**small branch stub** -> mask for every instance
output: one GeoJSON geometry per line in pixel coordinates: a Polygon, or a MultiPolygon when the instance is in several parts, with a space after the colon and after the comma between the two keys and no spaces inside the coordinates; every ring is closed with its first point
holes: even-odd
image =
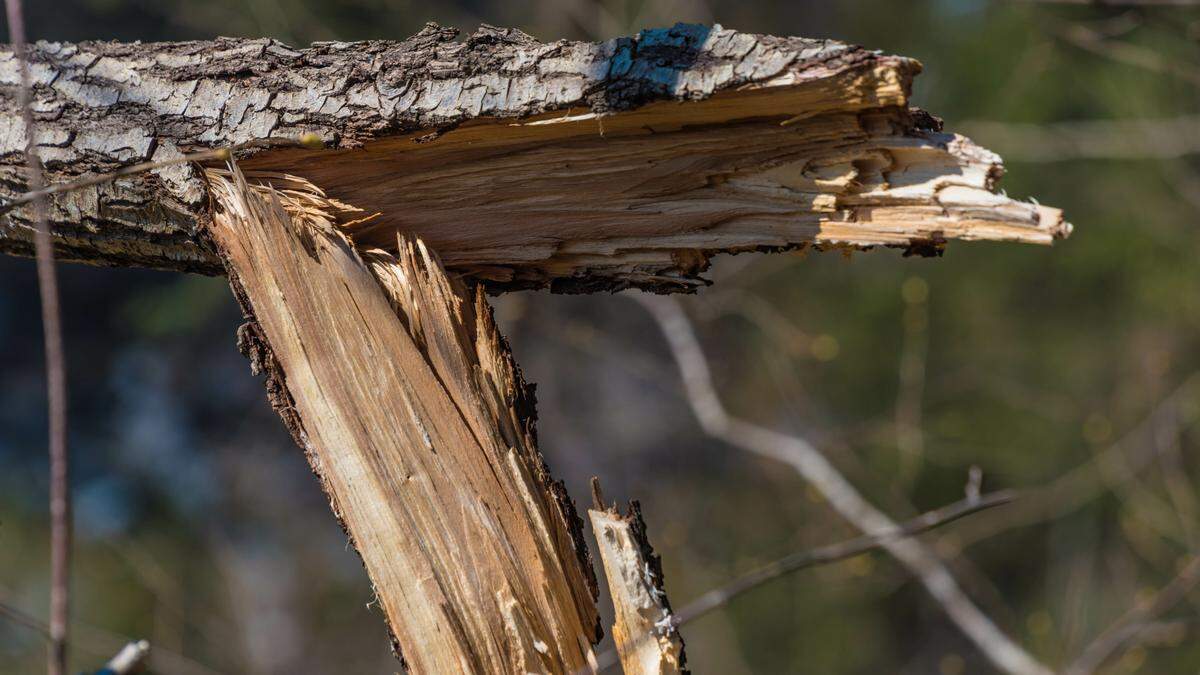
{"type": "Polygon", "coordinates": [[[141,670],[150,652],[150,643],[144,640],[128,643],[95,675],[131,675],[141,670]]]}
{"type": "Polygon", "coordinates": [[[612,630],[622,668],[627,675],[667,675],[687,673],[684,643],[675,624],[671,608],[663,587],[661,560],[653,551],[646,534],[646,528],[638,501],[630,502],[628,513],[622,515],[615,505],[605,508],[598,479],[593,478],[592,484],[594,504],[589,514],[614,606],[615,620],[612,630]]]}

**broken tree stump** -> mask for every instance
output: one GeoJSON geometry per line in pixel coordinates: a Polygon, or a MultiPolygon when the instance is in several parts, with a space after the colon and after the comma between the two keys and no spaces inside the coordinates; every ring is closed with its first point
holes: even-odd
{"type": "MultiPolygon", "coordinates": [[[[532,398],[493,323],[483,292],[546,287],[567,293],[639,287],[662,292],[695,290],[714,253],[800,248],[893,247],[934,255],[952,238],[1047,244],[1071,232],[1058,210],[998,194],[1001,160],[908,104],[918,62],[832,41],[750,35],[718,27],[682,25],[600,43],[540,42],[518,31],[485,26],[468,38],[432,24],[408,40],[317,44],[297,50],[272,40],[223,39],[180,43],[39,43],[30,50],[36,143],[50,182],[62,184],[139,162],[173,160],[195,151],[232,148],[238,166],[180,163],[55,194],[48,202],[56,253],[62,260],[226,275],[248,318],[238,340],[256,372],[266,372],[268,396],[303,450],[364,561],[397,644],[414,672],[573,672],[592,665],[591,643],[599,639],[593,575],[571,501],[549,475],[534,442],[532,398]],[[283,147],[305,134],[320,137],[326,149],[283,147]]],[[[0,50],[0,252],[32,254],[29,207],[12,201],[26,189],[21,156],[28,135],[16,108],[17,67],[11,51],[0,50]]]]}

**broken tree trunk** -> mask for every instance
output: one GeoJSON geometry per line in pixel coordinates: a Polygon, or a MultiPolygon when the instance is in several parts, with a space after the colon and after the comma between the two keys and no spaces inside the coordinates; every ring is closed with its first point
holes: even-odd
{"type": "MultiPolygon", "coordinates": [[[[639,287],[662,291],[693,290],[713,253],[785,248],[893,246],[928,255],[952,238],[1047,243],[1070,232],[1059,211],[996,194],[1001,160],[907,105],[917,62],[831,41],[749,35],[716,27],[681,25],[597,44],[537,41],[517,31],[484,27],[464,41],[433,24],[405,42],[321,43],[299,51],[268,39],[178,43],[40,43],[31,50],[36,143],[51,182],[60,184],[142,161],[172,160],[192,151],[236,147],[241,169],[181,163],[54,195],[49,201],[57,255],[63,260],[227,275],[248,317],[238,342],[256,370],[266,372],[269,397],[307,456],[362,557],[394,635],[414,672],[573,672],[588,665],[598,632],[592,573],[571,502],[549,476],[534,443],[532,402],[484,301],[483,291],[539,287],[568,292],[639,287]],[[278,147],[304,134],[317,134],[325,150],[278,147]]],[[[16,110],[17,67],[11,52],[0,51],[0,196],[12,199],[25,190],[20,151],[28,134],[16,110]]],[[[24,204],[0,204],[0,253],[31,254],[30,215],[24,204]]]]}
{"type": "Polygon", "coordinates": [[[267,372],[272,401],[321,479],[335,511],[360,553],[405,661],[415,673],[570,673],[587,667],[599,629],[594,602],[595,584],[577,516],[562,486],[553,482],[534,443],[532,399],[496,329],[481,289],[472,292],[448,278],[422,244],[400,242],[397,258],[379,250],[360,255],[330,221],[334,206],[316,194],[248,187],[240,173],[210,173],[216,207],[211,231],[249,321],[239,337],[256,370],[267,372]]]}
{"type": "MultiPolygon", "coordinates": [[[[256,172],[295,174],[375,217],[346,227],[356,245],[394,250],[397,230],[421,236],[453,272],[484,280],[493,288],[550,287],[567,292],[634,286],[685,290],[696,285],[711,253],[808,246],[895,246],[929,253],[951,238],[1047,242],[1070,231],[1058,211],[994,194],[1002,169],[999,158],[961,137],[941,132],[936,118],[908,108],[911,78],[921,70],[918,62],[832,41],[757,36],[716,27],[683,25],[601,43],[539,42],[519,31],[484,27],[462,42],[454,31],[432,25],[404,42],[320,43],[299,51],[269,39],[175,43],[39,43],[31,51],[40,151],[51,182],[63,182],[137,161],[172,159],[187,151],[254,144],[315,132],[333,150],[251,149],[243,167],[256,172]]],[[[225,267],[201,234],[212,218],[203,174],[185,163],[52,198],[51,215],[60,259],[220,274],[225,267]]],[[[19,154],[25,135],[15,108],[16,67],[11,52],[1,52],[3,126],[0,130],[0,186],[9,197],[24,190],[19,154]]],[[[30,254],[29,213],[18,207],[0,230],[0,252],[30,254]]]]}

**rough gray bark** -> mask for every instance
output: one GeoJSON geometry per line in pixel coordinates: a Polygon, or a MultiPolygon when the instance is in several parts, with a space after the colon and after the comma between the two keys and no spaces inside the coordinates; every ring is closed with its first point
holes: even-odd
{"type": "MultiPolygon", "coordinates": [[[[140,161],[170,159],[184,152],[315,133],[337,152],[261,151],[245,162],[249,176],[285,171],[307,178],[337,198],[383,217],[350,228],[357,243],[390,242],[398,229],[421,235],[452,269],[505,288],[553,285],[563,291],[626,286],[693,287],[711,252],[780,247],[883,244],[928,250],[953,237],[1046,241],[1067,232],[1058,212],[992,196],[1000,159],[906,111],[909,85],[919,63],[831,41],[751,35],[721,28],[683,25],[599,43],[540,42],[516,30],[484,27],[466,39],[433,24],[406,41],[324,43],[297,50],[272,40],[223,39],[180,43],[40,43],[31,50],[39,149],[54,184],[140,161]],[[513,197],[513,175],[530,188],[513,197]]],[[[211,215],[206,185],[198,168],[185,164],[58,196],[50,209],[59,259],[221,274],[221,263],[200,234],[211,215]]],[[[0,50],[0,192],[10,197],[25,189],[18,161],[25,131],[15,112],[16,69],[11,52],[0,50]]],[[[0,252],[29,255],[28,213],[17,207],[0,226],[0,252]]]]}

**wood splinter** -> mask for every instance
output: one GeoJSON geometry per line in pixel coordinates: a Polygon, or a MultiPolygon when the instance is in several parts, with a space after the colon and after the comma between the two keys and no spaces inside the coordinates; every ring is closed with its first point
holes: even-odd
{"type": "Polygon", "coordinates": [[[416,673],[571,673],[593,665],[592,644],[600,638],[595,584],[578,517],[561,484],[552,481],[534,441],[533,399],[496,328],[481,288],[472,290],[450,279],[420,241],[400,241],[397,256],[377,250],[360,255],[332,223],[351,209],[296,181],[251,186],[234,166],[233,171],[208,171],[217,206],[212,231],[249,322],[240,339],[256,370],[267,372],[271,399],[322,482],[332,506],[359,551],[405,662],[416,673]]]}
{"type": "Polygon", "coordinates": [[[667,675],[687,673],[684,642],[673,619],[673,614],[663,586],[663,575],[660,557],[654,553],[648,539],[640,505],[637,501],[630,501],[628,513],[622,514],[616,505],[605,506],[598,478],[592,478],[593,508],[588,512],[613,604],[615,617],[612,633],[622,667],[626,675],[667,675]]]}

